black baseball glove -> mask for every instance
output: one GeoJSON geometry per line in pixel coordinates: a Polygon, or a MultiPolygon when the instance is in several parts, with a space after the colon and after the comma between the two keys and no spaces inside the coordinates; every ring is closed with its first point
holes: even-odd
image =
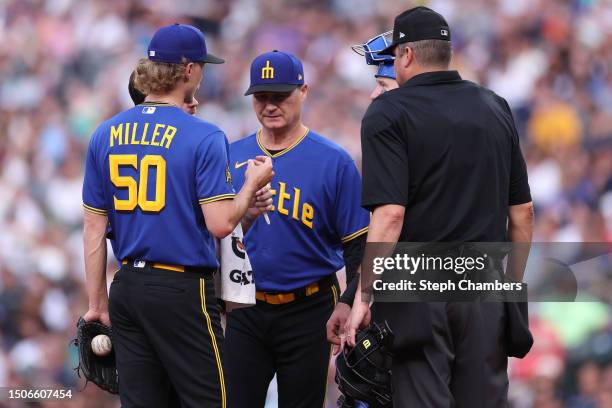
{"type": "Polygon", "coordinates": [[[86,378],[87,382],[92,381],[102,389],[113,394],[118,394],[118,375],[116,367],[114,349],[107,356],[99,356],[94,353],[91,346],[92,339],[99,334],[103,334],[109,336],[112,340],[112,333],[109,327],[99,322],[93,321],[87,322],[81,316],[77,323],[77,338],[73,340],[79,351],[79,364],[76,370],[79,377],[82,375],[86,378]]]}

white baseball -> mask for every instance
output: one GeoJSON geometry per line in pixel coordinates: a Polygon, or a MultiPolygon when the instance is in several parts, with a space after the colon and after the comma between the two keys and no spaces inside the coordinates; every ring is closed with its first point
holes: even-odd
{"type": "Polygon", "coordinates": [[[112,348],[112,344],[110,339],[107,335],[101,334],[94,337],[91,342],[91,346],[94,353],[99,356],[106,356],[111,352],[112,348]]]}

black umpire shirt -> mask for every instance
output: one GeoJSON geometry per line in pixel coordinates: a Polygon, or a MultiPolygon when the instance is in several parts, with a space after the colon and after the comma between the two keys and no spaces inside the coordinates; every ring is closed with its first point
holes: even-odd
{"type": "Polygon", "coordinates": [[[371,210],[378,206],[392,204],[404,205],[406,209],[400,241],[423,242],[449,241],[462,242],[470,241],[491,242],[506,241],[508,206],[530,202],[531,198],[525,163],[519,145],[519,139],[508,104],[505,100],[491,91],[472,82],[463,80],[456,71],[439,71],[417,75],[397,89],[384,93],[372,102],[362,121],[363,187],[362,206],[371,210]]]}

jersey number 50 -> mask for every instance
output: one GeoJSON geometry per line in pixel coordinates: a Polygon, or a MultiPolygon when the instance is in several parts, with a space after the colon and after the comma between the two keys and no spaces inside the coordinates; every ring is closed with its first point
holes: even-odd
{"type": "Polygon", "coordinates": [[[147,155],[142,158],[140,162],[140,170],[139,185],[133,177],[119,175],[119,168],[122,166],[130,166],[138,171],[138,159],[137,155],[129,154],[121,154],[117,155],[109,155],[110,179],[115,187],[127,189],[128,193],[128,198],[124,200],[120,199],[114,196],[114,205],[116,211],[133,211],[138,205],[142,211],[149,212],[159,212],[165,207],[166,173],[166,162],[162,156],[158,155],[147,155]],[[154,200],[148,200],[147,193],[149,171],[150,167],[155,167],[156,171],[155,192],[155,196],[154,200]]]}

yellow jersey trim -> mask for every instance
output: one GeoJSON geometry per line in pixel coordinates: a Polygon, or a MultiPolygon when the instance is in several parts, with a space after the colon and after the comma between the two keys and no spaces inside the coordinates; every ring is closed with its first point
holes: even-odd
{"type": "Polygon", "coordinates": [[[275,154],[271,154],[263,145],[260,140],[260,136],[262,129],[259,129],[256,134],[257,143],[261,150],[268,156],[272,158],[275,158],[285,154],[294,148],[304,140],[308,134],[310,130],[306,126],[304,134],[300,137],[292,144],[288,147],[275,154]]]}
{"type": "Polygon", "coordinates": [[[102,209],[100,209],[93,207],[87,205],[83,203],[83,206],[85,210],[99,215],[107,215],[107,211],[102,209]]]}
{"type": "Polygon", "coordinates": [[[366,233],[367,233],[368,229],[368,227],[366,227],[364,228],[359,230],[353,233],[342,238],[340,242],[345,243],[366,233]]]}
{"type": "MultiPolygon", "coordinates": [[[[337,304],[338,298],[338,296],[336,288],[334,284],[332,284],[331,288],[332,290],[332,294],[334,307],[334,309],[337,304]]],[[[331,360],[332,356],[333,346],[330,345],[329,359],[330,358],[331,360]]],[[[327,393],[327,380],[325,383],[325,396],[327,393]]],[[[328,367],[327,374],[325,378],[329,378],[329,365],[328,367]]],[[[322,407],[323,408],[325,408],[325,402],[324,400],[322,407]]]]}
{"type": "Polygon", "coordinates": [[[222,200],[231,199],[237,195],[234,193],[227,193],[229,194],[224,194],[211,197],[207,198],[199,199],[199,203],[201,204],[205,204],[213,202],[222,200]]]}
{"type": "Polygon", "coordinates": [[[217,346],[216,338],[214,334],[210,317],[206,309],[205,302],[205,282],[203,278],[200,278],[200,296],[201,308],[205,317],[208,331],[210,335],[214,351],[215,357],[217,364],[220,381],[221,388],[222,404],[222,408],[226,408],[226,394],[223,370],[219,350],[217,346]]]}
{"type": "Polygon", "coordinates": [[[332,288],[333,295],[334,305],[335,307],[338,301],[338,296],[337,291],[335,285],[332,285],[331,290],[332,288]]]}

